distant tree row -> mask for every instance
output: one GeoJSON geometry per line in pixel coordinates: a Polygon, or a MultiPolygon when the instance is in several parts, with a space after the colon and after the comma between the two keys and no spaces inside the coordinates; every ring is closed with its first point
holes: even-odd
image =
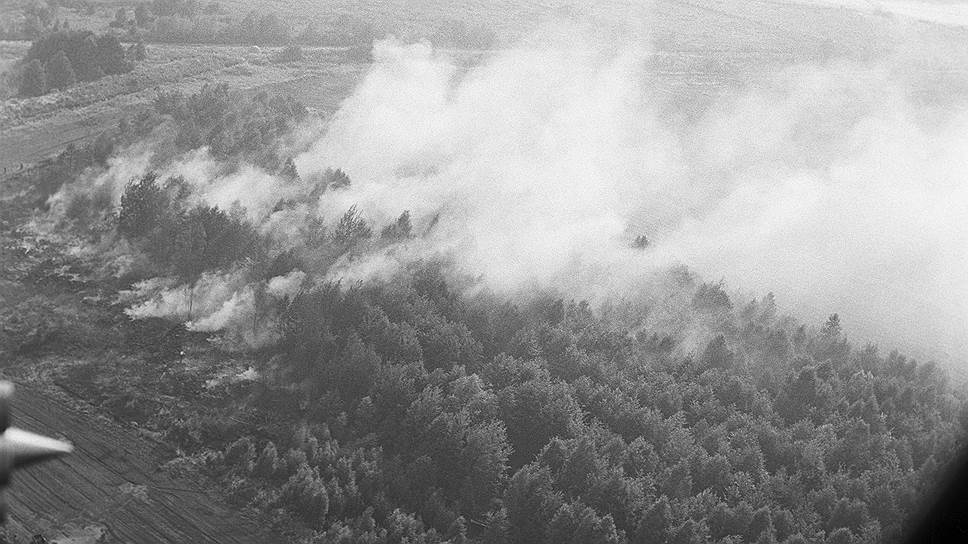
{"type": "Polygon", "coordinates": [[[144,60],[146,54],[144,44],[134,44],[126,50],[116,37],[107,34],[99,36],[89,31],[76,31],[74,32],[56,32],[35,40],[24,57],[19,91],[22,96],[38,96],[50,91],[66,89],[78,82],[93,81],[110,74],[120,74],[130,71],[133,67],[132,60],[144,60]]]}
{"type": "MultiPolygon", "coordinates": [[[[246,161],[293,179],[299,177],[294,164],[278,155],[277,139],[297,126],[308,115],[305,106],[288,97],[260,93],[251,97],[245,97],[223,85],[208,85],[195,94],[163,93],[157,98],[154,108],[121,120],[116,130],[106,131],[90,142],[82,145],[71,145],[56,157],[46,159],[18,174],[38,190],[38,206],[44,207],[48,198],[86,169],[105,167],[107,160],[116,149],[138,141],[162,123],[171,123],[171,145],[160,146],[157,156],[160,161],[207,144],[211,153],[220,159],[239,161],[244,154],[246,161]]],[[[100,195],[76,194],[66,210],[69,218],[87,226],[98,222],[107,214],[113,213],[109,200],[103,202],[100,195]]],[[[350,182],[342,172],[336,171],[324,176],[325,185],[337,186],[350,182]]]]}
{"type": "Polygon", "coordinates": [[[160,114],[170,117],[175,121],[177,129],[175,141],[179,148],[188,150],[206,146],[215,157],[222,159],[245,153],[247,161],[275,170],[282,166],[282,159],[277,156],[273,143],[290,131],[308,115],[308,110],[301,104],[287,96],[272,95],[262,92],[247,100],[224,84],[205,85],[198,93],[187,96],[179,92],[163,93],[156,99],[155,110],[160,114]]]}
{"type": "MultiPolygon", "coordinates": [[[[198,10],[196,3],[167,0],[163,10],[152,5],[152,14],[148,14],[146,9],[135,13],[134,19],[129,18],[125,10],[119,10],[112,26],[130,28],[134,25],[147,31],[146,38],[155,41],[175,42],[253,44],[260,45],[287,45],[292,44],[328,46],[368,46],[377,35],[376,30],[366,21],[343,16],[321,28],[319,24],[311,22],[295,28],[272,11],[252,10],[240,19],[226,21],[224,17],[216,17],[219,7],[198,10]]],[[[458,20],[443,21],[428,34],[412,37],[431,39],[435,44],[452,47],[490,48],[496,40],[493,33],[481,27],[474,27],[458,20]]]]}
{"type": "Polygon", "coordinates": [[[164,15],[151,18],[143,24],[136,25],[144,30],[146,40],[162,42],[218,43],[267,45],[287,45],[292,44],[338,46],[369,45],[375,34],[366,23],[351,19],[345,19],[322,31],[316,25],[309,23],[296,30],[274,13],[254,10],[239,19],[227,21],[222,17],[216,17],[209,14],[201,14],[188,17],[178,14],[164,15]]]}
{"type": "Polygon", "coordinates": [[[12,39],[35,39],[48,32],[69,29],[68,21],[61,21],[58,16],[56,2],[36,2],[26,3],[22,7],[23,19],[20,24],[5,24],[0,21],[0,30],[3,38],[12,39]]]}
{"type": "MultiPolygon", "coordinates": [[[[218,1],[208,2],[189,0],[153,0],[116,8],[108,25],[112,32],[133,41],[142,40],[152,42],[245,44],[283,46],[291,44],[367,48],[379,34],[370,22],[344,14],[328,21],[312,21],[294,26],[275,13],[262,10],[252,10],[240,18],[227,14],[225,9],[218,1]]],[[[492,31],[481,26],[454,19],[441,21],[431,27],[415,33],[400,31],[396,33],[411,40],[428,39],[439,46],[477,49],[491,48],[498,39],[492,31]]],[[[61,20],[49,4],[39,2],[24,8],[25,22],[13,26],[0,23],[0,38],[17,39],[36,39],[53,32],[69,31],[70,26],[67,20],[61,20]]]]}

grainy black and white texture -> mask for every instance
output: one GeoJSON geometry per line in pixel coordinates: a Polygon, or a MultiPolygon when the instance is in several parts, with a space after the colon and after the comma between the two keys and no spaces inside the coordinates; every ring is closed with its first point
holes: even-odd
{"type": "Polygon", "coordinates": [[[952,0],[600,1],[418,0],[192,2],[187,0],[42,2],[0,2],[0,370],[20,391],[16,417],[30,430],[73,441],[76,454],[17,476],[7,494],[11,514],[0,535],[7,542],[207,542],[551,544],[740,543],[859,543],[937,540],[963,530],[958,467],[968,425],[968,67],[968,4],[952,0]]]}

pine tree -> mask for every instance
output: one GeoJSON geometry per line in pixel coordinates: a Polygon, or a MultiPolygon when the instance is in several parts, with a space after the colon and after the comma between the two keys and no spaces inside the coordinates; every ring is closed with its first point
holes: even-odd
{"type": "Polygon", "coordinates": [[[560,507],[548,526],[548,541],[563,544],[617,544],[624,541],[618,534],[613,520],[610,515],[601,517],[591,508],[579,502],[565,503],[560,507]]]}
{"type": "Polygon", "coordinates": [[[384,227],[381,233],[381,238],[391,240],[399,240],[411,237],[412,225],[409,211],[404,211],[394,223],[384,227]]]}
{"type": "Polygon", "coordinates": [[[840,335],[842,329],[839,316],[837,313],[833,313],[828,319],[821,328],[821,335],[828,337],[835,338],[840,335]]]}
{"type": "Polygon", "coordinates": [[[118,218],[118,231],[123,235],[135,238],[147,236],[154,229],[158,227],[168,209],[170,203],[163,189],[157,185],[157,175],[153,172],[149,172],[136,181],[129,183],[121,197],[118,218]]]}
{"type": "Polygon", "coordinates": [[[127,12],[125,8],[122,7],[117,10],[114,21],[112,25],[119,28],[124,27],[128,25],[127,12]]]}
{"type": "Polygon", "coordinates": [[[635,539],[632,541],[636,544],[644,544],[650,542],[664,542],[667,529],[669,529],[670,523],[672,516],[670,502],[666,496],[662,494],[656,502],[646,509],[638,523],[635,539]]]}
{"type": "Polygon", "coordinates": [[[151,20],[151,16],[149,11],[146,5],[140,2],[135,8],[134,13],[135,19],[137,26],[142,27],[147,27],[151,20]]]}
{"type": "Polygon", "coordinates": [[[61,50],[52,57],[47,63],[46,72],[49,88],[54,89],[63,90],[75,84],[77,80],[76,75],[69,59],[65,52],[61,50]]]}
{"type": "Polygon", "coordinates": [[[344,246],[349,246],[359,240],[371,238],[372,232],[362,215],[355,205],[349,208],[339,220],[333,234],[334,241],[339,245],[344,246]]]}
{"type": "Polygon", "coordinates": [[[30,97],[42,95],[46,93],[47,89],[46,73],[44,67],[38,59],[34,59],[25,66],[23,73],[19,91],[22,96],[30,97]]]}
{"type": "Polygon", "coordinates": [[[102,71],[101,76],[109,74],[119,74],[127,72],[131,70],[132,66],[125,58],[125,51],[117,38],[111,35],[106,34],[96,38],[96,58],[98,66],[102,71]]]}
{"type": "Polygon", "coordinates": [[[264,447],[254,466],[253,472],[258,476],[269,479],[276,478],[280,473],[281,464],[277,454],[277,450],[273,442],[268,441],[264,447]]]}
{"type": "Polygon", "coordinates": [[[144,43],[140,41],[136,43],[129,46],[126,51],[126,57],[130,60],[137,61],[141,61],[146,60],[147,56],[147,51],[146,47],[144,43]]]}
{"type": "Polygon", "coordinates": [[[294,182],[300,182],[300,177],[297,168],[292,158],[287,159],[282,168],[279,175],[287,181],[294,182]]]}

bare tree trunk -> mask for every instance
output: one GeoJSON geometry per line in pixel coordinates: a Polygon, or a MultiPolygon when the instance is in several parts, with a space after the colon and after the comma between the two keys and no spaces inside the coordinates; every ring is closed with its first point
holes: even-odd
{"type": "Polygon", "coordinates": [[[189,291],[189,300],[188,317],[188,321],[192,320],[193,305],[194,291],[194,282],[190,282],[188,287],[189,291]]]}

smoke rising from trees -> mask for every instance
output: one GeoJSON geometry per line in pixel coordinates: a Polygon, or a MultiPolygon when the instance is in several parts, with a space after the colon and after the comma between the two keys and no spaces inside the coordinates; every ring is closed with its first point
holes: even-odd
{"type": "MultiPolygon", "coordinates": [[[[968,265],[968,190],[964,150],[968,121],[963,104],[948,96],[944,115],[918,101],[911,83],[897,76],[899,57],[868,64],[841,62],[792,66],[724,94],[684,128],[662,112],[674,101],[649,63],[649,50],[562,42],[505,51],[464,72],[455,58],[426,46],[387,41],[376,43],[373,68],[312,149],[296,160],[302,173],[340,166],[354,184],[319,201],[326,217],[357,204],[370,220],[383,224],[407,208],[418,219],[439,213],[440,221],[422,251],[454,255],[465,271],[480,274],[491,287],[511,291],[534,284],[559,287],[584,297],[614,291],[653,271],[679,262],[744,291],[782,293],[789,306],[800,306],[812,321],[834,308],[844,314],[848,332],[910,348],[930,343],[955,356],[968,352],[960,334],[968,315],[968,287],[962,276],[968,265]],[[644,252],[632,249],[630,241],[645,232],[652,243],[644,252]]],[[[365,277],[395,263],[380,256],[356,261],[342,271],[348,277],[365,277]]]]}
{"type": "Polygon", "coordinates": [[[332,229],[350,208],[377,233],[407,211],[415,236],[341,256],[326,278],[349,280],[391,276],[398,268],[416,260],[442,259],[494,291],[512,293],[547,287],[595,300],[654,286],[653,275],[679,264],[754,296],[777,292],[782,306],[815,323],[834,310],[843,315],[847,334],[936,359],[964,357],[968,348],[961,336],[968,314],[968,286],[963,273],[968,267],[968,160],[964,156],[968,111],[953,90],[926,102],[910,73],[912,45],[907,44],[895,55],[866,63],[842,61],[791,66],[754,75],[713,98],[668,83],[675,76],[658,69],[646,39],[617,44],[586,36],[580,29],[556,27],[519,47],[494,53],[470,68],[455,54],[390,39],[376,42],[369,73],[326,126],[303,129],[279,154],[297,153],[294,170],[224,162],[225,151],[205,146],[157,165],[171,134],[112,159],[112,168],[88,182],[65,187],[51,202],[98,186],[118,204],[125,183],[150,167],[185,180],[193,202],[229,210],[237,204],[260,231],[285,246],[294,244],[320,223],[332,229]],[[326,178],[327,192],[313,189],[326,178]]]}

